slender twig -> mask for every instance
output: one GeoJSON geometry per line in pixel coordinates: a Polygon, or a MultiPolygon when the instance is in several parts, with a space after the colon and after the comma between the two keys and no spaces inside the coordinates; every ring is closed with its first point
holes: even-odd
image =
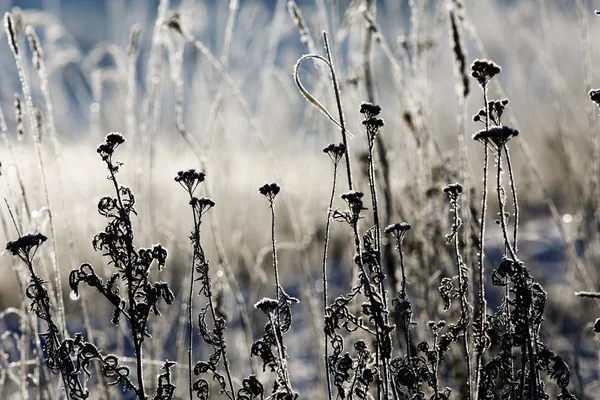
{"type": "MultiPolygon", "coordinates": [[[[477,399],[482,371],[482,359],[485,348],[485,342],[486,334],[485,330],[487,317],[487,304],[485,296],[485,236],[485,227],[487,206],[489,149],[487,142],[484,146],[483,177],[482,202],[480,222],[478,263],[479,275],[479,296],[478,300],[479,304],[479,325],[477,334],[478,336],[476,346],[476,362],[475,366],[476,370],[475,395],[475,399],[477,399]]],[[[486,116],[486,131],[489,131],[489,111],[487,93],[487,87],[483,85],[483,99],[485,104],[486,116]]]]}

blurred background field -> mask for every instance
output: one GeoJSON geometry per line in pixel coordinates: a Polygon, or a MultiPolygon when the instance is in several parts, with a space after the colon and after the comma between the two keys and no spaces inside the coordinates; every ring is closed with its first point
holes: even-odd
{"type": "MultiPolygon", "coordinates": [[[[291,368],[301,391],[314,387],[317,372],[304,366],[320,361],[306,351],[311,339],[307,296],[321,295],[320,267],[332,167],[322,148],[340,140],[339,129],[302,97],[293,81],[293,67],[302,55],[314,51],[324,55],[322,30],[330,33],[348,128],[355,136],[349,145],[358,166],[367,148],[359,106],[367,97],[362,69],[366,21],[363,0],[305,0],[296,2],[312,35],[309,48],[302,42],[285,0],[196,0],[166,1],[125,0],[87,1],[62,0],[18,1],[0,0],[0,11],[13,13],[34,105],[40,107],[43,123],[41,142],[56,226],[58,254],[70,331],[79,331],[83,323],[79,302],[87,301],[99,342],[116,352],[121,332],[110,325],[110,308],[91,292],[72,302],[65,283],[70,270],[87,261],[103,271],[104,259],[91,247],[92,238],[106,223],[96,211],[97,201],[112,190],[96,148],[108,132],[119,131],[127,138],[117,158],[123,162],[121,183],[132,188],[138,201],[137,240],[145,246],[159,242],[169,250],[169,259],[160,279],[170,282],[176,295],[181,294],[192,251],[188,237],[193,226],[186,198],[174,179],[179,169],[204,169],[213,189],[214,210],[225,250],[248,305],[273,292],[268,205],[256,189],[275,180],[282,188],[277,230],[284,287],[301,300],[290,339],[291,368]],[[48,111],[23,30],[28,24],[34,27],[43,47],[60,155],[57,159],[48,125],[48,111]],[[204,55],[163,24],[158,15],[161,6],[169,12],[180,12],[181,24],[213,54],[237,88],[234,92],[204,55]],[[182,122],[200,150],[204,165],[176,128],[179,72],[183,83],[182,122]],[[153,33],[161,55],[158,65],[149,65],[153,33]],[[138,51],[131,51],[131,29],[139,29],[138,51]],[[300,272],[305,263],[309,276],[300,272]]],[[[507,1],[466,1],[461,12],[468,63],[477,58],[491,58],[504,69],[491,88],[491,98],[509,97],[505,121],[517,122],[520,136],[511,143],[521,206],[521,257],[548,292],[549,341],[570,363],[580,356],[581,382],[589,398],[599,398],[597,341],[583,328],[600,314],[591,302],[575,297],[574,292],[598,286],[599,245],[589,201],[593,171],[592,138],[598,134],[596,114],[587,92],[600,84],[599,19],[594,16],[594,2],[557,0],[507,1]],[[565,248],[565,231],[594,282],[583,282],[565,248]],[[559,219],[548,210],[554,203],[559,219]]],[[[441,187],[460,178],[459,115],[447,8],[458,5],[453,1],[375,1],[375,20],[399,70],[394,66],[380,41],[373,40],[371,57],[375,102],[381,106],[385,127],[381,133],[390,167],[391,221],[405,220],[414,225],[419,240],[432,243],[432,253],[441,254],[437,265],[421,265],[417,245],[407,256],[411,284],[436,297],[439,280],[452,269],[452,260],[444,255],[444,235],[450,231],[449,208],[441,187]],[[415,118],[422,125],[415,132],[415,118]]],[[[1,173],[0,195],[5,198],[25,231],[49,231],[38,161],[27,116],[20,136],[13,95],[22,91],[4,29],[0,35],[0,103],[6,122],[5,140],[0,148],[1,173]]],[[[202,227],[214,283],[222,288],[223,300],[232,319],[230,347],[244,353],[234,302],[215,245],[211,222],[202,227]]],[[[333,295],[347,291],[351,277],[352,241],[348,231],[334,225],[330,264],[333,295]]],[[[23,300],[10,254],[0,257],[0,310],[22,309],[23,300]]],[[[298,69],[301,80],[329,110],[336,110],[328,75],[309,60],[298,69]]],[[[176,358],[176,350],[160,347],[161,340],[174,340],[183,305],[176,304],[154,333],[152,359],[176,358]]],[[[479,205],[482,156],[481,144],[468,140],[468,165],[474,181],[474,204],[479,205]]],[[[498,207],[493,193],[488,234],[489,264],[498,263],[503,252],[501,233],[492,222],[498,207]]],[[[482,97],[473,80],[466,107],[468,136],[482,128],[470,119],[481,107],[482,97]]],[[[3,244],[17,237],[5,205],[1,204],[3,244]]],[[[354,168],[360,184],[366,189],[366,168],[354,168]]],[[[4,317],[4,327],[14,327],[18,320],[9,311],[4,317]]],[[[490,307],[496,307],[501,294],[491,289],[490,307]]],[[[236,364],[239,374],[248,374],[248,364],[236,364]]],[[[8,393],[15,388],[7,377],[4,389],[8,393]]],[[[41,255],[49,263],[49,246],[41,255]]]]}

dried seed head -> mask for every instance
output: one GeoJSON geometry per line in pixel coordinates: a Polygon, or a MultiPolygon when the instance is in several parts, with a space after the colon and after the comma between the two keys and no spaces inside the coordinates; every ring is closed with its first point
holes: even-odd
{"type": "Polygon", "coordinates": [[[17,33],[15,27],[14,21],[12,15],[8,12],[6,12],[4,18],[5,31],[6,31],[9,46],[12,52],[17,56],[19,55],[19,51],[17,41],[17,33]]]}
{"type": "Polygon", "coordinates": [[[372,117],[362,121],[363,125],[364,125],[368,128],[366,129],[378,130],[382,127],[384,126],[384,121],[381,119],[373,117],[372,117]]]}
{"type": "Polygon", "coordinates": [[[43,135],[43,130],[44,126],[43,125],[44,119],[42,110],[38,107],[34,107],[34,115],[35,127],[37,132],[38,138],[41,142],[43,135]]]}
{"type": "Polygon", "coordinates": [[[376,116],[380,114],[382,108],[378,105],[373,104],[369,103],[362,103],[360,108],[360,112],[365,115],[365,119],[368,119],[376,116]]]}
{"type": "Polygon", "coordinates": [[[506,126],[496,126],[498,127],[493,127],[488,130],[482,130],[473,135],[473,139],[479,141],[485,145],[489,143],[493,144],[498,148],[502,147],[512,138],[518,136],[519,131],[506,126]]]}
{"type": "Polygon", "coordinates": [[[13,255],[18,256],[25,262],[30,262],[38,248],[47,240],[47,237],[40,233],[30,233],[19,237],[17,240],[9,242],[6,246],[6,250],[11,252],[13,255]]]}
{"type": "MultiPolygon", "coordinates": [[[[460,93],[465,99],[470,91],[468,75],[467,76],[466,68],[467,62],[459,24],[457,22],[457,17],[454,10],[450,10],[449,14],[451,27],[450,34],[450,40],[454,55],[455,67],[455,73],[460,77],[460,81],[457,85],[457,90],[460,90],[460,93]]],[[[462,19],[459,15],[458,20],[462,19]]]]}
{"type": "Polygon", "coordinates": [[[365,195],[361,192],[357,191],[350,191],[341,195],[341,198],[350,204],[353,203],[361,202],[362,204],[362,197],[365,195]]]}
{"type": "Polygon", "coordinates": [[[476,79],[484,89],[491,78],[492,79],[496,75],[501,72],[501,67],[492,61],[485,59],[484,60],[476,59],[471,66],[471,76],[476,79]]]}
{"type": "Polygon", "coordinates": [[[205,173],[201,172],[198,172],[194,169],[190,169],[185,171],[179,171],[175,177],[175,181],[181,185],[191,196],[199,184],[205,180],[205,173]]]}
{"type": "Polygon", "coordinates": [[[277,183],[273,183],[269,184],[266,184],[259,188],[259,193],[266,197],[270,202],[272,204],[274,200],[277,195],[280,191],[280,189],[281,189],[277,183]]]}
{"type": "Polygon", "coordinates": [[[98,146],[97,151],[101,156],[104,161],[108,161],[108,160],[112,155],[116,149],[119,145],[125,142],[123,135],[117,132],[112,132],[106,135],[104,143],[98,146]]]}
{"type": "Polygon", "coordinates": [[[325,148],[323,150],[324,153],[328,154],[334,164],[337,165],[346,152],[346,146],[342,143],[338,143],[340,144],[330,144],[325,148]]]}
{"type": "Polygon", "coordinates": [[[369,144],[369,147],[373,145],[375,137],[376,137],[380,130],[384,125],[384,123],[382,119],[374,117],[369,117],[362,121],[363,125],[366,127],[366,131],[369,144]]]}
{"type": "Polygon", "coordinates": [[[442,190],[446,193],[453,199],[455,199],[459,197],[459,196],[463,191],[463,187],[462,185],[458,183],[453,183],[455,184],[449,184],[442,190]]]}
{"type": "Polygon", "coordinates": [[[266,314],[274,313],[278,306],[278,304],[277,300],[270,298],[264,298],[255,303],[254,307],[259,310],[263,311],[266,314]]]}
{"type": "Polygon", "coordinates": [[[40,69],[43,56],[43,51],[38,37],[35,31],[32,27],[28,25],[25,29],[31,51],[32,51],[32,58],[33,64],[36,70],[40,69]]]}
{"type": "Polygon", "coordinates": [[[198,219],[199,219],[211,208],[215,206],[215,202],[210,199],[205,197],[198,198],[193,196],[189,203],[196,214],[198,219]]]}
{"type": "Polygon", "coordinates": [[[314,45],[311,35],[300,10],[297,5],[294,1],[288,1],[287,5],[289,13],[292,19],[300,34],[300,40],[307,48],[310,53],[314,45]]]}
{"type": "Polygon", "coordinates": [[[360,212],[367,209],[363,205],[363,201],[362,199],[364,195],[362,192],[356,191],[351,191],[344,193],[340,197],[348,204],[350,211],[350,221],[357,221],[360,217],[360,212]]]}
{"type": "Polygon", "coordinates": [[[22,101],[18,93],[15,93],[14,96],[15,118],[16,116],[17,128],[18,138],[21,140],[24,134],[23,115],[23,110],[22,101]]]}
{"type": "Polygon", "coordinates": [[[398,239],[402,239],[411,228],[410,224],[406,222],[399,222],[401,223],[397,223],[389,225],[385,228],[384,232],[391,235],[393,238],[398,239]]]}

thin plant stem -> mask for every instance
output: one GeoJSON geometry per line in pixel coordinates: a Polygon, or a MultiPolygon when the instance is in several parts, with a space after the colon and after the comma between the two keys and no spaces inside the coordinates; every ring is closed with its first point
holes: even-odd
{"type": "MultiPolygon", "coordinates": [[[[487,205],[489,150],[489,146],[486,142],[484,146],[483,178],[482,201],[479,238],[478,268],[479,270],[479,296],[478,300],[479,304],[479,325],[478,330],[476,362],[475,366],[476,370],[476,378],[475,399],[477,399],[481,376],[482,363],[482,359],[485,348],[485,342],[486,332],[485,332],[487,309],[487,304],[485,296],[485,266],[484,262],[485,256],[485,228],[487,205]]],[[[487,87],[483,85],[483,92],[486,114],[486,131],[489,131],[489,111],[487,95],[487,87]]]]}
{"type": "MultiPolygon", "coordinates": [[[[135,290],[132,284],[128,284],[127,288],[129,304],[130,325],[133,338],[136,361],[136,369],[138,382],[137,395],[140,400],[146,400],[147,398],[145,391],[145,387],[143,373],[143,332],[138,332],[137,325],[132,319],[134,318],[135,296],[135,290]]],[[[128,239],[126,244],[127,250],[127,267],[125,271],[128,281],[133,283],[133,245],[132,241],[133,235],[133,230],[131,220],[128,215],[125,216],[126,228],[126,234],[128,239]]],[[[124,209],[120,188],[115,174],[115,170],[112,166],[112,161],[110,158],[107,162],[111,180],[115,189],[117,201],[120,209],[124,209]]]]}
{"type": "Polygon", "coordinates": [[[462,291],[468,284],[468,278],[465,274],[466,267],[460,252],[458,228],[463,224],[459,215],[460,206],[459,199],[453,199],[453,226],[457,231],[453,232],[453,239],[455,255],[455,261],[457,265],[458,273],[459,290],[461,313],[462,318],[464,319],[465,329],[463,337],[463,347],[465,354],[465,359],[467,367],[467,385],[470,399],[472,396],[471,390],[472,388],[472,368],[469,345],[469,328],[470,324],[469,315],[470,315],[469,306],[467,298],[467,294],[462,291]]]}
{"type": "MultiPolygon", "coordinates": [[[[187,311],[188,311],[188,384],[188,392],[191,400],[193,397],[193,376],[192,378],[193,370],[193,332],[194,334],[193,325],[193,310],[194,282],[195,263],[196,251],[194,251],[194,255],[192,259],[192,267],[190,272],[190,276],[187,311]]],[[[197,220],[196,212],[192,210],[194,222],[194,227],[195,243],[199,243],[200,237],[200,228],[199,223],[197,220]]],[[[190,192],[190,200],[193,196],[191,192],[190,192]]]]}
{"type": "MultiPolygon", "coordinates": [[[[53,109],[53,104],[50,95],[48,77],[45,64],[43,51],[35,30],[31,26],[27,26],[26,30],[33,55],[34,64],[40,79],[40,88],[46,105],[49,134],[55,159],[58,165],[58,174],[57,185],[61,194],[62,219],[65,229],[69,251],[69,257],[71,265],[71,269],[77,269],[77,254],[73,232],[73,228],[67,215],[67,210],[64,193],[66,193],[65,184],[64,164],[62,154],[62,147],[58,137],[53,109]]],[[[86,302],[84,298],[80,301],[87,339],[94,344],[94,333],[90,324],[90,320],[86,302]]],[[[95,360],[97,378],[100,383],[100,390],[102,399],[108,400],[106,383],[99,367],[99,363],[95,360]]]]}
{"type": "Polygon", "coordinates": [[[323,32],[324,40],[328,63],[332,77],[332,82],[338,111],[340,128],[341,128],[342,142],[346,149],[345,157],[348,185],[350,191],[354,189],[351,166],[350,153],[348,143],[348,135],[346,130],[343,110],[341,100],[341,95],[333,61],[332,59],[331,50],[328,38],[327,33],[323,32]]]}
{"type": "Polygon", "coordinates": [[[511,189],[513,204],[513,225],[514,223],[513,232],[513,249],[516,255],[518,252],[518,233],[519,215],[519,211],[517,195],[515,179],[512,163],[508,146],[507,146],[505,142],[504,146],[505,156],[507,163],[507,167],[509,175],[509,180],[511,189]]]}
{"type": "MultiPolygon", "coordinates": [[[[322,264],[323,294],[323,314],[325,319],[327,314],[328,300],[328,285],[327,262],[327,257],[330,239],[330,233],[332,214],[333,204],[335,196],[337,180],[337,173],[338,163],[334,161],[334,168],[332,182],[332,189],[327,214],[327,219],[325,231],[324,246],[322,264]]],[[[329,349],[327,337],[328,336],[324,335],[324,352],[326,379],[329,400],[332,400],[332,394],[331,381],[329,367],[329,349]]]]}

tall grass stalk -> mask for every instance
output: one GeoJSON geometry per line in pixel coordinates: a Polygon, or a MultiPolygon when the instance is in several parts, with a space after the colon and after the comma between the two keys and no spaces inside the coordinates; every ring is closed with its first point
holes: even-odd
{"type": "Polygon", "coordinates": [[[57,303],[58,326],[63,337],[67,336],[66,321],[62,288],[62,281],[58,265],[58,251],[56,241],[53,210],[50,200],[48,182],[42,152],[41,140],[39,128],[34,115],[34,108],[30,90],[24,70],[23,63],[19,49],[12,15],[7,12],[4,17],[5,32],[6,32],[9,44],[14,57],[21,84],[21,87],[25,101],[25,110],[28,115],[36,150],[43,185],[43,189],[46,205],[49,211],[49,216],[52,247],[52,265],[55,276],[56,294],[50,284],[49,291],[50,298],[54,299],[57,303]]]}
{"type": "MultiPolygon", "coordinates": [[[[66,180],[64,170],[63,152],[61,144],[59,140],[55,122],[54,111],[49,89],[48,75],[46,69],[43,49],[35,30],[30,25],[25,28],[33,58],[33,64],[39,76],[40,82],[40,88],[45,102],[46,110],[48,131],[53,152],[58,168],[57,186],[60,193],[61,209],[60,213],[65,230],[69,252],[69,257],[71,269],[77,269],[77,253],[72,225],[68,217],[68,210],[65,201],[65,188],[66,180]]],[[[94,333],[91,326],[89,312],[87,305],[86,295],[83,295],[80,302],[86,335],[91,344],[95,342],[94,333]]],[[[100,370],[96,368],[96,372],[97,378],[100,383],[101,399],[108,399],[107,388],[100,370]]],[[[101,364],[94,362],[97,368],[101,364]]]]}

